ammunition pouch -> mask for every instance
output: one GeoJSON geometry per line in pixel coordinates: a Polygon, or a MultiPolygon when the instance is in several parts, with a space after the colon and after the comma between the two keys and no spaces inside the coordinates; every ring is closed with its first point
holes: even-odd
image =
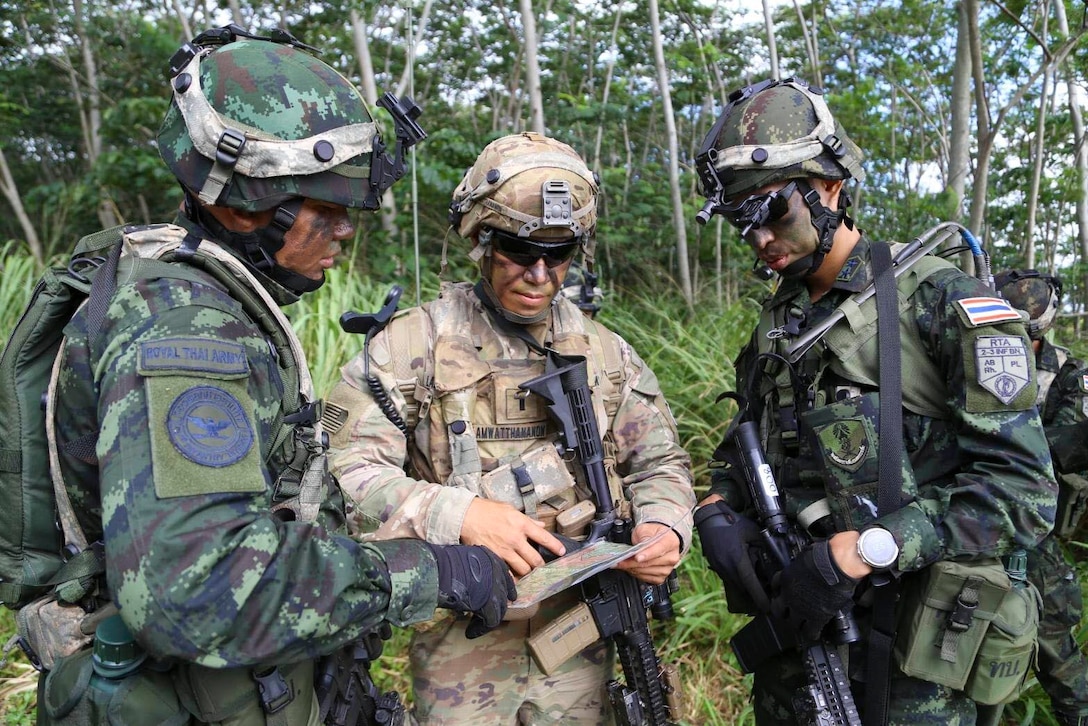
{"type": "Polygon", "coordinates": [[[1007,703],[1018,697],[1035,662],[1038,649],[1037,636],[1041,599],[1037,590],[1028,582],[1012,583],[1000,560],[992,558],[968,562],[938,561],[916,576],[905,580],[895,652],[898,664],[905,674],[962,691],[975,702],[988,705],[1007,703]]]}
{"type": "Polygon", "coordinates": [[[575,480],[553,443],[546,443],[521,455],[482,475],[480,485],[480,494],[490,500],[505,502],[511,504],[531,517],[535,517],[540,504],[549,499],[573,490],[575,480]]]}
{"type": "Polygon", "coordinates": [[[1077,474],[1059,474],[1057,476],[1058,486],[1058,499],[1053,534],[1061,539],[1066,540],[1072,537],[1088,508],[1088,479],[1077,474]]]}
{"type": "MultiPolygon", "coordinates": [[[[879,452],[878,439],[880,402],[878,392],[869,392],[812,409],[801,414],[800,425],[807,446],[823,464],[825,489],[837,531],[859,530],[873,521],[876,508],[879,477],[879,452]]],[[[903,456],[903,485],[899,497],[899,507],[916,499],[917,487],[913,469],[908,458],[903,456]]]]}

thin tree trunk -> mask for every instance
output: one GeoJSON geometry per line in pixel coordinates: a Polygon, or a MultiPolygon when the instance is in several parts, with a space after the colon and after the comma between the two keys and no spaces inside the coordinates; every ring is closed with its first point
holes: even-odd
{"type": "Polygon", "coordinates": [[[44,256],[42,246],[36,230],[23,206],[20,193],[6,161],[6,157],[2,146],[0,146],[0,190],[11,207],[23,231],[24,237],[32,256],[39,265],[44,264],[44,256]]]}
{"type": "Polygon", "coordinates": [[[812,81],[816,85],[822,88],[823,84],[817,45],[815,28],[810,28],[805,18],[802,10],[797,0],[793,0],[793,4],[798,17],[798,24],[804,38],[807,56],[812,75],[812,81]]]}
{"type": "Polygon", "coordinates": [[[774,25],[773,10],[769,0],[763,0],[762,4],[767,37],[768,50],[771,69],[771,77],[775,79],[781,79],[780,75],[774,25]]]}
{"type": "MultiPolygon", "coordinates": [[[[354,47],[359,60],[361,81],[364,97],[369,107],[374,110],[377,106],[378,94],[372,60],[369,48],[366,21],[354,7],[350,12],[354,47]]],[[[382,195],[380,214],[382,228],[390,240],[396,240],[400,234],[396,220],[396,202],[392,189],[386,189],[382,195]]],[[[394,142],[393,129],[387,129],[385,141],[391,150],[394,142]]]]}
{"type": "Polygon", "coordinates": [[[618,31],[623,13],[623,5],[619,4],[616,8],[616,13],[609,48],[609,56],[601,102],[602,110],[598,123],[594,146],[593,169],[599,173],[601,169],[600,152],[603,134],[604,118],[609,97],[615,62],[618,52],[617,39],[618,31]]]}
{"type": "Polygon", "coordinates": [[[520,0],[520,7],[524,36],[524,46],[526,61],[526,77],[530,108],[530,130],[541,134],[545,134],[545,127],[540,79],[540,72],[537,57],[537,38],[535,18],[532,6],[532,0],[520,0]]]}
{"type": "Polygon", "coordinates": [[[972,59],[969,38],[967,7],[960,1],[957,5],[958,24],[955,63],[953,69],[953,84],[951,102],[951,136],[949,144],[949,164],[947,186],[953,197],[953,207],[950,211],[950,217],[954,222],[963,219],[963,206],[969,162],[970,145],[969,130],[971,95],[970,84],[972,69],[972,59]]]}
{"type": "Polygon", "coordinates": [[[183,37],[188,40],[194,37],[188,16],[186,14],[180,0],[172,0],[172,5],[175,13],[182,27],[183,37]]]}
{"type": "Polygon", "coordinates": [[[649,0],[649,9],[653,48],[659,88],[661,94],[669,153],[668,170],[673,212],[673,220],[676,237],[677,265],[679,270],[682,292],[689,308],[694,308],[694,301],[688,257],[686,227],[680,187],[678,161],[678,144],[667,70],[664,56],[659,13],[657,0],[649,0]]]}
{"type": "Polygon", "coordinates": [[[1035,231],[1038,201],[1044,159],[1046,152],[1046,121],[1047,109],[1051,102],[1049,84],[1051,73],[1047,72],[1043,76],[1043,84],[1040,94],[1035,137],[1032,154],[1034,158],[1030,189],[1027,201],[1027,218],[1025,228],[1023,248],[1023,257],[1026,268],[1031,269],[1035,268],[1035,231]]]}
{"type": "MultiPolygon", "coordinates": [[[[1072,68],[1067,63],[1062,66],[1062,74],[1067,87],[1068,102],[1073,126],[1075,161],[1079,191],[1076,197],[1076,207],[1077,231],[1081,261],[1088,260],[1088,150],[1082,108],[1085,96],[1083,91],[1072,68]]],[[[1069,27],[1063,2],[1055,3],[1056,18],[1063,38],[1069,38],[1069,27]]],[[[1088,270],[1083,278],[1082,293],[1088,297],[1088,270]]]]}

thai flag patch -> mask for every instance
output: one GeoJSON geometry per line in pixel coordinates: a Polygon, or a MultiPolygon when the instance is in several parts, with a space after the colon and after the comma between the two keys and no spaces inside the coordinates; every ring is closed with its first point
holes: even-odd
{"type": "Polygon", "coordinates": [[[1000,298],[990,297],[975,297],[957,300],[956,302],[961,308],[972,327],[1014,320],[1021,320],[1021,314],[1009,305],[1007,301],[1000,298]]]}

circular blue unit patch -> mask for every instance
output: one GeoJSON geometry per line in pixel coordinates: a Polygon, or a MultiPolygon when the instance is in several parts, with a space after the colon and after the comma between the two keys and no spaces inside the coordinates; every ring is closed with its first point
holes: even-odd
{"type": "Polygon", "coordinates": [[[224,467],[236,463],[248,453],[253,443],[253,434],[242,406],[235,396],[222,389],[212,386],[198,386],[187,390],[175,399],[168,412],[166,421],[169,437],[175,448],[188,459],[198,464],[213,467],[224,467]]]}

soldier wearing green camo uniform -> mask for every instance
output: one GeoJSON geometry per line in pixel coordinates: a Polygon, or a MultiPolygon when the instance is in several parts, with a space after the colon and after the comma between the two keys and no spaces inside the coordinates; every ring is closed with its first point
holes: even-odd
{"type": "MultiPolygon", "coordinates": [[[[1039,641],[1040,646],[1036,677],[1051,699],[1055,717],[1062,726],[1080,726],[1088,723],[1088,665],[1074,637],[1081,621],[1083,606],[1080,582],[1063,544],[1073,536],[1088,504],[1088,481],[1084,470],[1064,471],[1062,452],[1054,451],[1053,456],[1059,487],[1058,505],[1054,531],[1028,554],[1028,574],[1043,597],[1043,614],[1040,622],[1039,641]]],[[[1062,284],[1059,278],[1041,274],[1034,270],[1013,270],[995,276],[995,285],[1000,294],[1014,307],[1029,315],[1028,328],[1035,354],[1039,387],[1037,402],[1043,425],[1048,429],[1088,422],[1088,367],[1066,349],[1051,342],[1046,336],[1056,317],[1061,300],[1062,284]]],[[[1082,438],[1079,448],[1088,447],[1088,441],[1082,438]]]]}
{"type": "Polygon", "coordinates": [[[383,151],[362,97],[350,83],[283,31],[262,39],[231,26],[207,32],[181,48],[171,61],[173,100],[158,137],[162,157],[184,188],[185,206],[173,224],[108,230],[98,235],[114,251],[99,271],[113,288],[112,295],[83,307],[69,324],[55,403],[61,471],[78,525],[104,555],[104,572],[92,579],[81,605],[119,613],[118,650],[96,651],[93,679],[89,649],[59,659],[41,679],[38,723],[320,724],[314,683],[316,663],[386,623],[401,626],[431,618],[436,606],[474,612],[472,636],[498,623],[515,591],[502,562],[484,548],[434,547],[410,540],[360,543],[346,535],[343,495],[326,468],[322,433],[304,355],[279,307],[318,287],[355,230],[348,209],[374,209],[386,184],[372,183],[371,168],[396,172],[396,161],[383,151]],[[140,667],[106,688],[95,684],[120,674],[119,661],[140,667]],[[109,706],[94,706],[95,689],[113,699],[109,706]]]}
{"type": "MultiPolygon", "coordinates": [[[[874,303],[854,307],[793,365],[785,356],[786,347],[872,282],[878,243],[865,237],[848,215],[847,179],[863,179],[861,151],[833,118],[820,92],[799,80],[767,81],[735,91],[701,148],[696,164],[708,199],[698,221],[722,213],[740,232],[760,260],[782,277],[763,309],[758,327],[736,361],[738,392],[746,394],[787,519],[808,534],[809,543],[768,583],[752,554],[764,546],[734,445],[725,447],[709,493],[694,516],[709,566],[723,579],[729,610],[772,618],[802,643],[828,638],[836,612],[853,612],[861,640],[838,648],[849,671],[852,694],[865,723],[973,725],[980,711],[965,690],[904,673],[916,598],[906,596],[953,564],[970,568],[1017,548],[1031,548],[1051,529],[1056,487],[1035,403],[1036,384],[1027,334],[1018,314],[981,282],[940,259],[928,255],[893,283],[898,288],[903,380],[903,486],[893,494],[900,505],[878,517],[878,446],[879,376],[874,303]],[[883,657],[889,673],[886,687],[875,678],[872,623],[879,594],[875,585],[897,583],[903,597],[891,603],[901,627],[891,629],[896,658],[883,657]],[[989,349],[998,342],[1004,346],[1000,378],[991,378],[989,349]]],[[[799,649],[771,650],[754,669],[753,707],[760,725],[804,723],[795,696],[807,681],[799,649]]],[[[941,628],[955,662],[960,624],[943,611],[913,623],[941,628]]],[[[939,671],[946,653],[924,632],[918,647],[939,671]]],[[[969,593],[983,582],[965,577],[951,594],[968,605],[979,602],[969,593]]],[[[1037,607],[1029,596],[1016,597],[1027,620],[1037,607]]],[[[982,632],[985,626],[963,616],[963,631],[982,632]]],[[[994,581],[1012,586],[999,561],[994,581]]],[[[960,664],[966,679],[972,657],[960,664]]],[[[1016,687],[1024,676],[1010,673],[1016,687]]]]}
{"type": "MultiPolygon", "coordinates": [[[[329,396],[324,421],[331,436],[333,470],[357,505],[350,515],[364,541],[413,535],[433,543],[487,544],[520,577],[544,563],[538,546],[557,554],[565,550],[552,532],[574,537],[583,534],[595,508],[575,466],[556,451],[557,431],[538,396],[528,395],[517,386],[544,373],[544,345],[563,354],[585,356],[612,498],[634,522],[633,541],[664,536],[620,567],[644,582],[662,584],[690,544],[693,495],[689,462],[655,376],[625,341],[588,317],[559,292],[562,280],[579,249],[592,259],[598,181],[568,145],[531,132],[499,138],[485,148],[453,194],[452,228],[474,244],[471,255],[481,268],[479,283],[446,284],[437,300],[398,314],[365,352],[344,366],[342,379],[329,396]],[[379,381],[393,409],[387,415],[367,379],[379,381]]],[[[415,634],[410,651],[416,717],[421,725],[600,724],[610,722],[605,685],[614,670],[612,649],[599,640],[570,658],[549,677],[532,660],[526,640],[576,603],[572,590],[543,601],[537,613],[525,612],[475,642],[467,642],[454,619],[441,620],[415,634]]]]}

